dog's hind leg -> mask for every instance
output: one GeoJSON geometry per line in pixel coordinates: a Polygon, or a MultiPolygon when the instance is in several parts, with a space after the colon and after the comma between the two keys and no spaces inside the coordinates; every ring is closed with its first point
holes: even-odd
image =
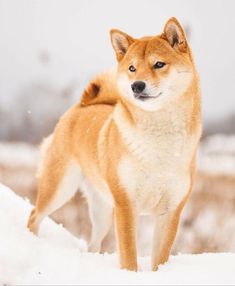
{"type": "Polygon", "coordinates": [[[33,233],[38,234],[39,226],[42,220],[45,216],[49,215],[62,206],[68,201],[70,200],[77,190],[79,180],[79,176],[81,176],[79,166],[75,162],[70,160],[64,156],[53,156],[53,151],[51,152],[46,157],[43,163],[43,167],[40,174],[38,182],[38,191],[35,209],[32,210],[28,223],[28,227],[33,233]]]}
{"type": "Polygon", "coordinates": [[[109,202],[105,199],[105,195],[101,193],[102,191],[97,190],[91,185],[86,183],[83,190],[85,194],[88,203],[90,220],[91,220],[92,228],[91,236],[88,248],[89,252],[100,252],[102,243],[111,228],[113,220],[113,206],[111,201],[109,202]]]}

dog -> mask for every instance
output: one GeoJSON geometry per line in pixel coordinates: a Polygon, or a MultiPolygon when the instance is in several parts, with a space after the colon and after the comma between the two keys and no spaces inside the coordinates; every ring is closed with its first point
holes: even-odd
{"type": "Polygon", "coordinates": [[[155,222],[152,252],[152,271],[157,270],[159,265],[167,262],[176,235],[181,212],[191,192],[194,179],[196,153],[201,134],[201,122],[199,78],[185,33],[177,19],[171,17],[165,24],[163,32],[157,36],[136,39],[121,31],[115,29],[110,31],[111,41],[118,63],[117,69],[100,75],[89,84],[80,102],[68,110],[60,119],[53,133],[43,144],[43,156],[38,175],[38,190],[36,204],[29,217],[28,228],[37,235],[42,219],[56,210],[72,198],[79,187],[86,196],[89,207],[89,214],[92,225],[92,233],[89,245],[89,252],[99,252],[102,242],[109,231],[114,218],[121,268],[133,271],[138,271],[136,243],[137,216],[145,214],[154,216],[155,222]]]}

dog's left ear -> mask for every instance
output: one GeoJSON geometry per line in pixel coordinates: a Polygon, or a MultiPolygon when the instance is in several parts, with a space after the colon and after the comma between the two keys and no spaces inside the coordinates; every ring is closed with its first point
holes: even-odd
{"type": "Polygon", "coordinates": [[[170,45],[175,49],[180,51],[181,52],[187,52],[188,48],[188,46],[186,36],[184,31],[182,27],[176,18],[173,17],[169,19],[165,25],[164,30],[164,31],[161,37],[169,42],[170,45]]]}
{"type": "Polygon", "coordinates": [[[122,59],[126,53],[131,44],[135,41],[132,37],[121,31],[116,29],[112,29],[110,32],[111,42],[114,49],[116,53],[116,56],[118,61],[122,60],[122,59]]]}

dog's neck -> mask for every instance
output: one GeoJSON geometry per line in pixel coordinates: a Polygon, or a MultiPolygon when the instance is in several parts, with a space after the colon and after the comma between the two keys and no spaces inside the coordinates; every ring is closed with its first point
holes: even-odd
{"type": "Polygon", "coordinates": [[[121,99],[117,105],[114,111],[114,119],[119,126],[122,122],[129,125],[131,127],[133,127],[147,131],[150,126],[155,126],[156,128],[160,128],[164,125],[173,124],[171,125],[180,124],[188,120],[189,115],[190,112],[185,105],[191,103],[182,103],[180,99],[170,103],[163,108],[153,112],[146,111],[129,103],[122,99],[121,99]]]}
{"type": "Polygon", "coordinates": [[[146,111],[126,101],[125,99],[121,98],[114,109],[113,118],[120,132],[126,137],[128,133],[137,132],[146,136],[146,141],[148,137],[159,136],[169,134],[173,135],[180,132],[181,133],[188,134],[195,133],[197,138],[200,134],[200,118],[199,91],[198,87],[193,82],[186,91],[181,96],[165,105],[163,108],[153,112],[146,111]]]}

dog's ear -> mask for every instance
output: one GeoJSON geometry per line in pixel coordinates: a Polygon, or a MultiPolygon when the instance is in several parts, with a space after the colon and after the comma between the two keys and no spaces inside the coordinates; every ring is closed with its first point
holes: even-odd
{"type": "Polygon", "coordinates": [[[114,49],[116,53],[116,56],[118,61],[122,60],[122,59],[130,46],[135,40],[132,37],[121,31],[116,29],[112,29],[110,32],[111,42],[114,49]]]}
{"type": "Polygon", "coordinates": [[[165,25],[163,34],[160,36],[164,39],[167,40],[172,47],[177,50],[181,52],[187,52],[188,48],[188,46],[186,36],[184,31],[182,27],[176,18],[173,17],[169,19],[165,25]]]}

